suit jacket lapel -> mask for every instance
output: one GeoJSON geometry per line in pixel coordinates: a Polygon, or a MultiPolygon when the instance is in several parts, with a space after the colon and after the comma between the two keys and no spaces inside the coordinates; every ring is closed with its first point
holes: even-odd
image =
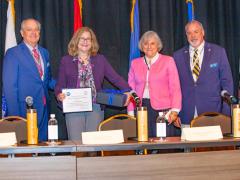
{"type": "Polygon", "coordinates": [[[40,46],[38,46],[39,51],[41,55],[43,62],[44,77],[45,80],[47,73],[46,75],[47,71],[47,59],[46,54],[45,54],[40,46]]]}
{"type": "Polygon", "coordinates": [[[206,72],[209,66],[210,62],[209,62],[211,54],[212,49],[211,48],[207,42],[205,42],[204,48],[204,52],[202,64],[199,77],[198,80],[202,78],[201,77],[205,74],[207,74],[204,72],[206,72]]]}
{"type": "Polygon", "coordinates": [[[189,74],[190,79],[192,79],[193,84],[194,82],[194,80],[192,74],[190,63],[190,57],[189,46],[186,46],[183,51],[184,57],[184,62],[187,70],[188,76],[189,74]]]}
{"type": "Polygon", "coordinates": [[[21,47],[23,51],[23,56],[24,54],[25,58],[23,58],[25,64],[29,69],[29,70],[33,72],[35,78],[36,77],[40,79],[41,79],[36,65],[33,57],[30,51],[27,46],[23,43],[22,42],[21,47]]]}

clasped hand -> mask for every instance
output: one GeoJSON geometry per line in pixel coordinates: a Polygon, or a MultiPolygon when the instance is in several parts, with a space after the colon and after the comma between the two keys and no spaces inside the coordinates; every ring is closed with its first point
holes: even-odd
{"type": "Polygon", "coordinates": [[[169,111],[166,115],[167,121],[168,119],[168,124],[172,124],[173,122],[174,126],[175,126],[180,128],[181,126],[180,118],[178,117],[178,113],[174,111],[169,111]]]}

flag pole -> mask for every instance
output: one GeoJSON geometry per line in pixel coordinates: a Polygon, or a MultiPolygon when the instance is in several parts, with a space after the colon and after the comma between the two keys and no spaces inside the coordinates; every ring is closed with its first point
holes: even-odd
{"type": "Polygon", "coordinates": [[[186,1],[188,8],[188,21],[190,21],[194,20],[194,9],[193,0],[186,0],[186,1]]]}

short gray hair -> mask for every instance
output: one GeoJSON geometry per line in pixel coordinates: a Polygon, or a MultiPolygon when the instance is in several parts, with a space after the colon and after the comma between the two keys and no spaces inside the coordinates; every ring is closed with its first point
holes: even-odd
{"type": "Polygon", "coordinates": [[[187,29],[189,25],[194,24],[195,24],[195,23],[199,25],[204,32],[204,29],[202,23],[196,20],[193,20],[189,22],[185,25],[185,32],[187,32],[187,29]]]}
{"type": "Polygon", "coordinates": [[[21,23],[21,30],[24,30],[26,22],[30,20],[32,20],[36,22],[38,26],[40,32],[41,28],[41,25],[39,21],[33,18],[27,18],[29,19],[24,19],[21,23]]]}
{"type": "Polygon", "coordinates": [[[153,37],[156,41],[158,46],[158,51],[162,51],[161,50],[163,47],[162,41],[161,40],[157,33],[154,31],[148,31],[144,33],[141,38],[138,44],[139,49],[143,52],[143,44],[148,40],[153,37]]]}

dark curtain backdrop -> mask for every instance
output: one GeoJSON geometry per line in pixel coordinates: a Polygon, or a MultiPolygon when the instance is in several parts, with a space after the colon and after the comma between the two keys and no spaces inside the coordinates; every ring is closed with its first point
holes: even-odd
{"type": "MultiPolygon", "coordinates": [[[[131,0],[83,0],[83,21],[84,25],[89,26],[95,31],[100,45],[100,52],[106,56],[116,71],[120,74],[127,80],[128,67],[129,48],[130,30],[129,19],[131,7],[131,0]]],[[[23,19],[32,17],[38,19],[42,24],[40,44],[48,49],[51,57],[52,73],[56,79],[60,58],[67,53],[67,45],[73,33],[73,0],[15,0],[16,24],[15,28],[18,42],[21,42],[20,29],[20,24],[23,19]]],[[[203,23],[205,30],[207,41],[218,44],[226,48],[234,79],[235,85],[235,96],[239,82],[240,28],[240,0],[195,0],[195,18],[203,23]]],[[[184,30],[184,26],[187,22],[187,6],[184,0],[139,0],[140,22],[140,28],[141,34],[148,30],[153,30],[157,32],[163,41],[164,47],[162,52],[169,55],[187,43],[184,30]]],[[[0,7],[0,67],[1,73],[4,51],[6,20],[7,0],[0,0],[0,7]]],[[[51,93],[52,103],[51,112],[57,114],[57,118],[59,122],[60,139],[67,139],[64,117],[61,112],[57,107],[53,93],[51,93]]],[[[109,107],[106,112],[106,116],[120,111],[109,107]]],[[[105,87],[112,87],[109,83],[105,82],[105,87]]]]}

